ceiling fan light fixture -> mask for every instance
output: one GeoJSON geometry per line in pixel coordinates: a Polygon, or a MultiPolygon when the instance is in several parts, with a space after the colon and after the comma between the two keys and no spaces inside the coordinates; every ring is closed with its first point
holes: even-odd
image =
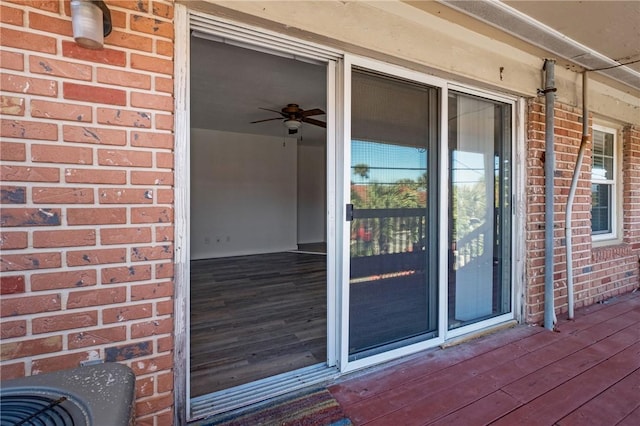
{"type": "Polygon", "coordinates": [[[296,130],[300,128],[302,123],[301,121],[294,119],[285,119],[283,123],[286,128],[290,130],[296,130]]]}

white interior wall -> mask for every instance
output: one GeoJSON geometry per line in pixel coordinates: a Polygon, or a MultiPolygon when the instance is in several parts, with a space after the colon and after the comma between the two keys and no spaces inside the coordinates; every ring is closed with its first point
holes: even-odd
{"type": "Polygon", "coordinates": [[[294,250],[297,246],[297,146],[295,138],[270,137],[199,129],[191,129],[191,259],[198,259],[294,250]]]}
{"type": "Polygon", "coordinates": [[[298,243],[326,242],[326,181],[325,177],[326,163],[326,150],[324,145],[298,145],[298,243]]]}

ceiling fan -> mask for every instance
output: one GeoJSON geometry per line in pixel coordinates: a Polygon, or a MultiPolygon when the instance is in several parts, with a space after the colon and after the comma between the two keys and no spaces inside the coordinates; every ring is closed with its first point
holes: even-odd
{"type": "Polygon", "coordinates": [[[287,106],[278,111],[266,108],[260,108],[260,109],[277,113],[282,117],[278,117],[255,121],[251,122],[252,124],[257,123],[275,120],[283,120],[283,124],[288,130],[290,134],[296,134],[303,122],[326,128],[326,123],[309,117],[326,113],[320,109],[316,108],[309,110],[304,110],[299,107],[298,104],[288,104],[287,106]]]}

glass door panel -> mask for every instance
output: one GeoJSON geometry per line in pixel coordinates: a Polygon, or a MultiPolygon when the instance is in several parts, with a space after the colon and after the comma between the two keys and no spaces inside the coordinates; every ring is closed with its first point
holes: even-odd
{"type": "Polygon", "coordinates": [[[351,361],[408,344],[434,337],[437,331],[437,279],[436,232],[438,104],[438,90],[425,85],[355,69],[352,73],[351,186],[352,219],[350,230],[349,333],[349,354],[351,361]]]}
{"type": "Polygon", "coordinates": [[[449,159],[450,163],[449,190],[449,236],[451,249],[449,263],[449,330],[510,312],[511,306],[511,258],[510,254],[511,226],[510,180],[511,105],[459,93],[449,92],[449,159]]]}

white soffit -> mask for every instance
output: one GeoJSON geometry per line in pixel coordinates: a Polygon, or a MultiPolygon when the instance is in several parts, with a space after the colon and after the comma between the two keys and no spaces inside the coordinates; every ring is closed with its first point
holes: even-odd
{"type": "MultiPolygon", "coordinates": [[[[620,63],[593,49],[571,38],[543,23],[497,0],[476,1],[460,0],[438,0],[440,3],[480,20],[523,40],[582,67],[588,70],[596,70],[600,73],[636,89],[640,89],[640,73],[627,66],[619,66],[620,63]]],[[[576,24],[580,25],[579,19],[575,18],[576,24]]]]}

